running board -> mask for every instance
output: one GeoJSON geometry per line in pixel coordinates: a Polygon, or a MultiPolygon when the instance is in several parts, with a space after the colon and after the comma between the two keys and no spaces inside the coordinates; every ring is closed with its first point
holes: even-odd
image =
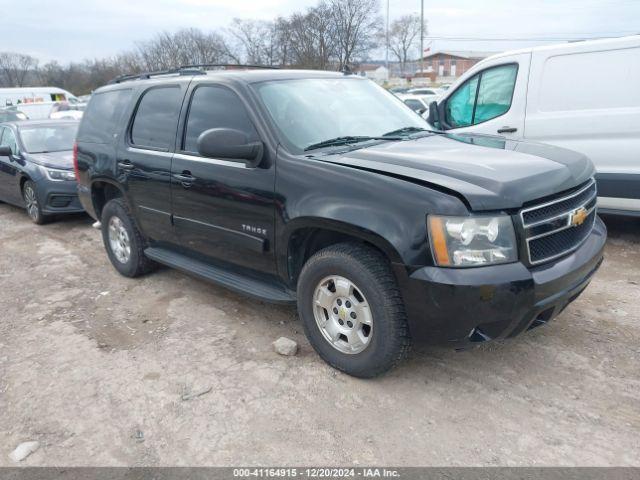
{"type": "Polygon", "coordinates": [[[157,262],[210,282],[220,285],[233,291],[253,297],[260,300],[272,303],[291,304],[296,302],[294,293],[279,285],[275,285],[235,273],[229,271],[163,248],[146,248],[143,253],[149,258],[157,262]]]}

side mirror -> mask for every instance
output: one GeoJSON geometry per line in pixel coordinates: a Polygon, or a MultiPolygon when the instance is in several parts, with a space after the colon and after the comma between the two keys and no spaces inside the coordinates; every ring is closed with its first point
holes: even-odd
{"type": "Polygon", "coordinates": [[[0,146],[0,157],[12,157],[13,153],[12,152],[11,147],[7,146],[0,146]]]}
{"type": "Polygon", "coordinates": [[[436,101],[432,101],[429,105],[429,114],[427,118],[428,123],[429,123],[436,128],[440,128],[439,125],[439,115],[438,104],[436,101]]]}
{"type": "Polygon", "coordinates": [[[231,161],[243,162],[252,167],[258,166],[262,160],[264,148],[262,142],[250,142],[247,134],[238,130],[223,128],[215,128],[203,132],[198,138],[197,143],[198,153],[204,157],[225,159],[231,161]]]}

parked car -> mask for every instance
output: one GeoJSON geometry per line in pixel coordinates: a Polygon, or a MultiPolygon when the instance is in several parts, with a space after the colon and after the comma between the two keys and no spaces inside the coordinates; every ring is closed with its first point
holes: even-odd
{"type": "Polygon", "coordinates": [[[439,96],[443,91],[437,88],[436,88],[415,87],[415,88],[408,89],[406,93],[413,95],[428,96],[439,96]]]}
{"type": "Polygon", "coordinates": [[[70,104],[65,102],[61,102],[53,105],[51,112],[49,116],[50,119],[66,119],[79,120],[82,118],[85,107],[86,109],[86,104],[78,103],[74,104],[70,104]]]}
{"type": "Polygon", "coordinates": [[[421,96],[411,95],[398,95],[398,98],[404,102],[407,106],[420,115],[422,115],[428,112],[429,106],[429,102],[421,96]]]}
{"type": "Polygon", "coordinates": [[[585,289],[602,261],[606,230],[595,211],[596,194],[593,165],[584,155],[552,146],[471,135],[447,135],[427,130],[428,124],[371,81],[352,75],[312,71],[265,70],[197,71],[193,68],[174,74],[146,74],[143,79],[121,80],[95,91],[79,129],[75,161],[81,201],[91,216],[101,221],[104,246],[114,268],[124,276],[137,277],[161,263],[265,301],[296,304],[308,339],[320,356],[332,366],[361,378],[378,375],[397,364],[407,353],[411,342],[427,341],[461,347],[514,336],[552,320],[585,289]]]}
{"type": "Polygon", "coordinates": [[[75,121],[28,121],[0,123],[0,201],[24,207],[32,221],[37,224],[42,224],[49,220],[53,215],[80,212],[84,211],[77,197],[77,186],[73,169],[73,146],[79,123],[75,121]]]}
{"type": "Polygon", "coordinates": [[[640,216],[640,164],[637,153],[640,147],[640,35],[622,38],[578,42],[506,52],[481,61],[463,75],[438,103],[429,120],[434,127],[453,132],[472,132],[503,135],[508,138],[538,141],[572,149],[590,156],[596,166],[599,195],[599,212],[640,216]],[[595,94],[610,83],[611,75],[617,75],[616,88],[603,95],[595,94]]]}
{"type": "Polygon", "coordinates": [[[406,92],[411,88],[409,87],[393,87],[389,89],[390,92],[396,95],[408,93],[406,92]]]}
{"type": "Polygon", "coordinates": [[[8,107],[9,108],[0,108],[0,123],[6,122],[15,121],[27,120],[28,118],[24,113],[16,109],[8,107]]]}

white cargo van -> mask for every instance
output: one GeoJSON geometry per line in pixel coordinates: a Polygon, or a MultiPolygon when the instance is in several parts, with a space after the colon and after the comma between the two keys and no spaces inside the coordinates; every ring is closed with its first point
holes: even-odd
{"type": "Polygon", "coordinates": [[[27,115],[31,119],[48,119],[54,105],[58,102],[67,102],[71,104],[78,103],[78,99],[71,93],[65,90],[55,87],[27,87],[23,88],[0,88],[0,108],[5,107],[16,107],[27,115]]]}
{"type": "Polygon", "coordinates": [[[436,105],[432,103],[428,121],[436,128],[458,132],[484,133],[514,139],[525,139],[562,146],[586,154],[596,164],[599,193],[599,212],[640,216],[640,35],[621,38],[578,42],[507,52],[490,57],[478,63],[457,81],[436,105]]]}

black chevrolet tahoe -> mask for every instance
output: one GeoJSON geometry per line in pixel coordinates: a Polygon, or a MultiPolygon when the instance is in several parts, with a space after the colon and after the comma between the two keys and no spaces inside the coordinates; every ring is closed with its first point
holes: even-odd
{"type": "Polygon", "coordinates": [[[80,198],[85,210],[101,222],[104,245],[114,268],[130,278],[149,272],[157,264],[167,265],[263,301],[296,304],[310,344],[328,364],[357,377],[370,377],[383,373],[406,356],[412,340],[463,348],[494,339],[509,338],[552,320],[586,288],[602,261],[607,229],[596,214],[596,189],[593,164],[581,154],[551,146],[508,140],[500,137],[429,132],[427,123],[391,94],[363,77],[329,72],[192,67],[120,79],[94,92],[79,130],[74,158],[80,198]]]}

